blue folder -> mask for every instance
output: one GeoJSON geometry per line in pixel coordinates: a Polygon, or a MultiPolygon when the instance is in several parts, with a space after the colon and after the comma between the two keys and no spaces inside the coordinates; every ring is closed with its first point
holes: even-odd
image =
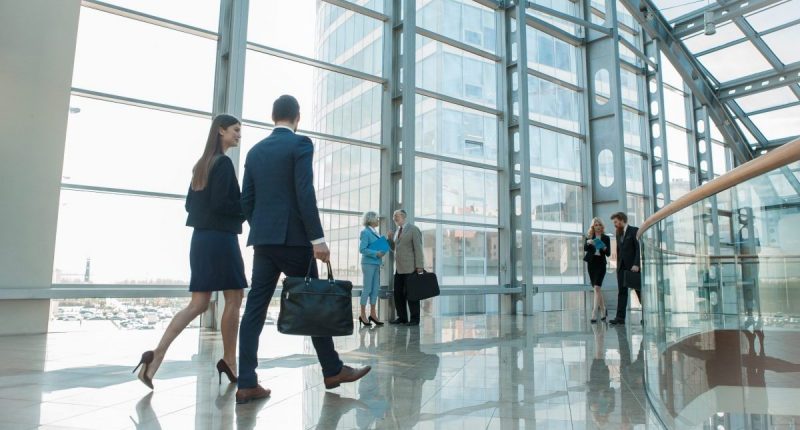
{"type": "Polygon", "coordinates": [[[371,243],[367,248],[379,252],[387,253],[389,251],[390,247],[389,243],[385,237],[379,237],[376,241],[371,243]]]}
{"type": "Polygon", "coordinates": [[[601,250],[605,248],[605,245],[601,239],[597,238],[595,238],[594,241],[594,246],[597,250],[601,250]]]}

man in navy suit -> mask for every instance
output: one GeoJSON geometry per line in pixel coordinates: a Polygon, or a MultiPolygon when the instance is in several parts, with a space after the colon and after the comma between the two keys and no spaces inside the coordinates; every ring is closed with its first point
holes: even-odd
{"type": "MultiPolygon", "coordinates": [[[[625,324],[629,293],[628,287],[624,282],[624,275],[626,271],[636,273],[640,272],[640,247],[637,237],[638,227],[628,226],[628,216],[623,212],[616,212],[611,218],[614,224],[616,230],[617,264],[618,298],[616,317],[612,320],[608,322],[613,325],[621,325],[625,324]]],[[[641,293],[640,289],[633,289],[639,299],[641,303],[641,293]]]]}
{"type": "MultiPolygon", "coordinates": [[[[236,395],[236,403],[245,403],[251,400],[268,397],[271,391],[258,385],[256,370],[258,364],[257,355],[260,334],[264,325],[267,308],[273,296],[280,274],[293,277],[305,277],[311,266],[311,277],[318,277],[316,264],[310,264],[314,258],[327,262],[330,255],[320,220],[313,183],[313,144],[308,137],[295,134],[300,118],[299,104],[293,96],[283,95],[274,102],[272,116],[275,127],[271,135],[254,146],[247,154],[242,193],[242,208],[250,226],[248,246],[254,246],[254,262],[251,288],[240,328],[239,368],[238,389],[236,395]]],[[[356,381],[368,373],[370,368],[353,369],[342,364],[331,337],[311,337],[322,369],[326,388],[334,388],[343,383],[356,381]]]]}

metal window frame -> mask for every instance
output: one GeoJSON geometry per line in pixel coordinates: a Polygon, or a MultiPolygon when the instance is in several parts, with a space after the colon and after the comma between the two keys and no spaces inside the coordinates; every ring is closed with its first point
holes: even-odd
{"type": "MultiPolygon", "coordinates": [[[[321,0],[383,22],[383,75],[377,76],[266,46],[246,41],[247,0],[222,0],[221,9],[227,8],[233,15],[220,14],[220,34],[201,30],[200,37],[219,39],[218,60],[215,87],[214,113],[224,111],[241,114],[244,79],[243,60],[248,51],[258,52],[382,85],[381,126],[381,142],[377,143],[305,130],[301,132],[315,138],[378,150],[381,154],[380,187],[380,213],[388,214],[402,202],[409,210],[410,220],[414,220],[414,164],[417,156],[497,172],[498,178],[498,224],[490,224],[452,221],[417,217],[417,221],[446,226],[497,230],[500,242],[499,279],[501,287],[476,286],[481,290],[469,291],[462,286],[443,287],[443,292],[465,294],[514,294],[501,298],[501,312],[513,312],[520,308],[527,313],[533,312],[533,299],[538,287],[533,285],[533,266],[531,243],[533,232],[570,236],[579,236],[574,232],[532,229],[530,192],[531,178],[580,187],[583,191],[584,218],[589,219],[593,186],[589,151],[593,137],[589,130],[589,81],[585,46],[588,38],[578,37],[526,12],[525,1],[510,7],[500,2],[481,0],[475,2],[494,9],[497,24],[499,56],[416,26],[415,3],[384,0],[384,14],[344,0],[321,0]],[[415,99],[419,95],[496,116],[499,130],[497,165],[417,151],[413,144],[398,145],[400,141],[412,143],[414,139],[415,99]],[[418,34],[492,61],[497,64],[497,107],[493,108],[415,87],[416,50],[414,41],[418,34]],[[530,173],[529,131],[532,126],[577,138],[581,140],[581,182],[530,173]],[[529,119],[527,79],[530,74],[581,93],[580,133],[529,119]],[[579,48],[578,84],[572,84],[528,68],[525,36],[530,26],[579,48]],[[515,195],[526,196],[521,202],[524,208],[518,218],[514,214],[514,199],[515,195]],[[515,134],[519,140],[519,154],[513,155],[515,134]],[[399,55],[400,37],[406,50],[405,55],[399,55]],[[519,103],[519,115],[511,114],[514,103],[519,103]],[[510,31],[511,19],[516,20],[517,31],[510,31]],[[399,13],[402,6],[406,22],[399,21],[399,13]],[[515,71],[519,86],[511,89],[515,71]],[[402,108],[403,128],[397,125],[402,108]],[[515,161],[519,161],[520,171],[513,171],[515,161]],[[397,185],[403,177],[411,179],[403,181],[401,190],[397,185]],[[515,280],[518,272],[522,275],[522,281],[515,280]],[[510,60],[513,49],[517,60],[510,60]],[[401,68],[404,85],[400,84],[401,68]],[[405,162],[399,166],[400,155],[405,162]],[[522,262],[518,269],[515,261],[522,262]]],[[[211,119],[211,113],[75,88],[73,95],[211,119]]],[[[537,5],[533,9],[590,29],[607,38],[611,29],[537,5]]],[[[179,199],[182,195],[66,184],[71,189],[179,199]]],[[[179,31],[192,33],[197,31],[190,26],[112,7],[117,14],[130,14],[131,18],[164,26],[177,26],[179,31]]],[[[156,290],[177,296],[186,296],[185,285],[148,288],[142,293],[133,293],[132,297],[162,296],[156,290]]],[[[577,285],[548,285],[540,291],[576,291],[577,285]]],[[[322,214],[358,216],[360,212],[319,208],[322,214]]],[[[110,286],[109,297],[125,290],[142,289],[139,285],[110,286]]],[[[275,125],[267,122],[244,120],[245,125],[269,129],[275,125]]],[[[99,8],[103,3],[95,0],[83,0],[99,8]]],[[[620,105],[620,109],[642,112],[633,107],[620,105]]],[[[388,281],[391,263],[383,282],[388,281]]],[[[619,199],[627,199],[627,193],[622,193],[619,199]]],[[[647,128],[640,134],[646,139],[647,128]]],[[[72,285],[63,288],[84,288],[72,285]]],[[[96,286],[86,286],[85,292],[96,286]]],[[[618,33],[613,40],[621,40],[618,33]]]]}

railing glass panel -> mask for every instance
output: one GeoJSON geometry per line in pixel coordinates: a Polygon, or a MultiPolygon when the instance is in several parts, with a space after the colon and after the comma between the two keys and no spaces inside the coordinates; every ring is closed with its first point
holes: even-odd
{"type": "Polygon", "coordinates": [[[795,162],[759,175],[688,206],[651,225],[642,234],[646,380],[648,396],[661,420],[670,428],[796,428],[800,422],[800,266],[800,164],[795,162]]]}

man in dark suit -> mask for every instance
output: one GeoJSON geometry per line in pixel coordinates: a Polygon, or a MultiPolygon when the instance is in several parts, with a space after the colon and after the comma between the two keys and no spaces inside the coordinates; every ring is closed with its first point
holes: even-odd
{"type": "MultiPolygon", "coordinates": [[[[617,278],[618,284],[618,301],[615,319],[610,321],[611,324],[625,324],[626,313],[627,309],[629,291],[627,286],[624,281],[626,270],[635,273],[639,273],[640,269],[640,248],[637,236],[638,228],[633,226],[629,226],[627,222],[628,218],[626,214],[622,212],[618,212],[610,216],[616,229],[617,278]]],[[[634,289],[639,300],[641,301],[640,289],[634,289]]]]}
{"type": "MultiPolygon", "coordinates": [[[[311,264],[314,258],[327,262],[330,256],[320,220],[313,183],[313,144],[308,137],[295,134],[300,118],[299,104],[293,96],[283,95],[274,102],[272,116],[275,127],[271,135],[254,146],[247,154],[242,193],[242,208],[250,226],[248,246],[254,246],[254,258],[252,282],[240,328],[239,369],[238,390],[236,394],[236,403],[245,403],[251,400],[268,397],[271,391],[259,386],[256,372],[259,337],[264,325],[267,310],[281,273],[291,277],[302,277],[309,273],[314,279],[318,276],[316,264],[311,264]]],[[[368,373],[370,368],[353,369],[342,364],[331,337],[312,337],[312,342],[321,365],[326,388],[338,387],[342,383],[357,381],[368,373]]]]}

